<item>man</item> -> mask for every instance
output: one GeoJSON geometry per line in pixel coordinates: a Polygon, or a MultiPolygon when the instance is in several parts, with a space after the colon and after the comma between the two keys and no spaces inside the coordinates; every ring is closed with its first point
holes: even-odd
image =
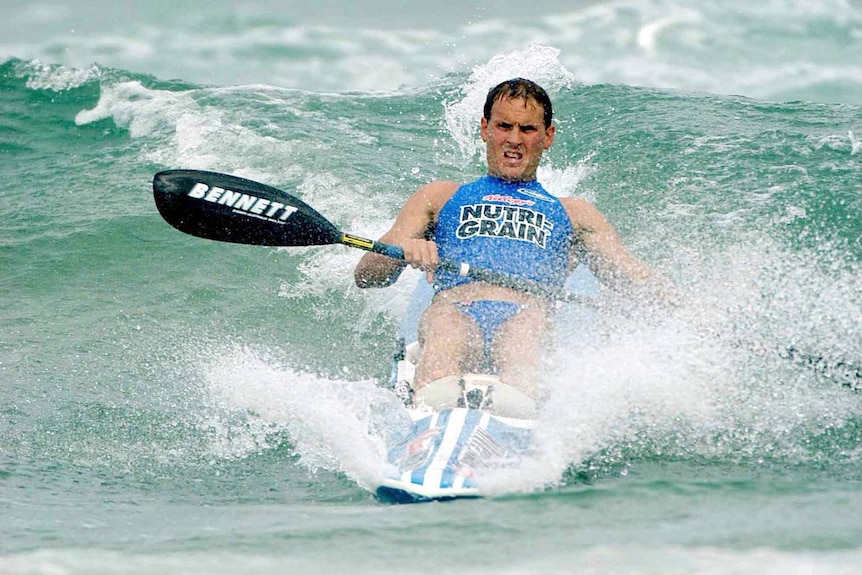
{"type": "Polygon", "coordinates": [[[539,296],[508,287],[478,281],[435,269],[442,258],[504,273],[561,288],[582,254],[597,277],[612,284],[647,284],[656,278],[652,271],[625,248],[616,232],[594,206],[581,198],[557,198],[545,191],[535,178],[543,152],[551,147],[555,136],[550,99],[542,88],[530,80],[517,78],[499,84],[488,93],[480,126],[486,148],[488,175],[470,184],[436,180],[422,187],[409,198],[390,229],[379,240],[403,247],[404,262],[373,253],[366,254],[354,270],[358,287],[384,287],[394,282],[407,264],[426,271],[435,288],[435,296],[419,322],[419,339],[422,349],[413,384],[417,397],[445,404],[440,398],[457,396],[459,374],[480,371],[488,360],[500,381],[531,398],[537,398],[535,373],[549,334],[551,302],[539,296]]]}

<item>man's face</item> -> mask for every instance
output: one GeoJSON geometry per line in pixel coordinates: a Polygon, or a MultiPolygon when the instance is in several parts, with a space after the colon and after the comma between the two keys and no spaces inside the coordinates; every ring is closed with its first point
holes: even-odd
{"type": "Polygon", "coordinates": [[[546,129],[544,125],[542,107],[533,100],[511,99],[505,97],[492,104],[490,119],[481,118],[481,134],[486,146],[488,168],[491,175],[510,181],[528,181],[536,178],[536,172],[544,150],[550,148],[554,138],[555,129],[553,125],[546,129]]]}

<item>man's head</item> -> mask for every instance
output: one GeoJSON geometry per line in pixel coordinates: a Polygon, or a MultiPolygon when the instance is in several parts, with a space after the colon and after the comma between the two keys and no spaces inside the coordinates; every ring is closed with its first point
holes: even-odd
{"type": "Polygon", "coordinates": [[[533,180],[544,150],[550,148],[554,138],[555,128],[552,124],[552,105],[547,93],[534,82],[519,77],[496,85],[488,94],[481,123],[481,135],[486,144],[488,168],[491,175],[511,181],[526,181],[533,180]]]}
{"type": "Polygon", "coordinates": [[[515,78],[503,82],[492,88],[488,93],[484,107],[484,119],[490,120],[493,104],[504,98],[524,100],[525,103],[539,104],[543,111],[543,121],[545,128],[549,128],[552,123],[553,114],[552,103],[548,95],[542,87],[530,80],[522,78],[515,78]]]}

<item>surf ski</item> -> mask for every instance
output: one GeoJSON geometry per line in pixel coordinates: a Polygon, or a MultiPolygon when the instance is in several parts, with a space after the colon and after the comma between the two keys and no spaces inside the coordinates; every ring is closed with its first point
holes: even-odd
{"type": "MultiPolygon", "coordinates": [[[[489,494],[482,484],[482,476],[519,467],[529,459],[533,445],[533,434],[536,405],[526,395],[503,383],[496,376],[485,374],[466,374],[430,384],[420,400],[412,392],[412,384],[419,353],[417,326],[421,314],[433,296],[432,287],[420,279],[399,329],[390,379],[385,384],[403,403],[410,420],[406,433],[400,435],[388,449],[388,468],[375,489],[376,499],[388,503],[410,503],[480,497],[489,494]]],[[[594,309],[576,305],[561,311],[569,325],[595,325],[595,317],[571,317],[571,314],[596,314],[594,309]]],[[[592,297],[596,289],[595,278],[583,269],[570,279],[569,286],[592,297]]],[[[580,336],[591,339],[590,330],[581,329],[580,336]]]]}

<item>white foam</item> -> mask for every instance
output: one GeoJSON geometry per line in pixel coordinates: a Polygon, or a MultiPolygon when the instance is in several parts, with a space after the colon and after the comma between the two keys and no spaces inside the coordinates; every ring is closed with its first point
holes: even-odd
{"type": "Polygon", "coordinates": [[[548,164],[540,165],[537,171],[537,178],[549,192],[559,197],[582,196],[589,200],[594,202],[594,194],[581,194],[578,189],[581,182],[597,171],[589,164],[594,154],[590,154],[583,158],[575,165],[557,169],[548,164]]]}
{"type": "Polygon", "coordinates": [[[731,374],[717,368],[715,359],[696,334],[676,323],[671,322],[661,327],[627,328],[594,344],[574,350],[559,350],[549,383],[548,398],[540,412],[535,429],[534,453],[528,463],[517,470],[483,476],[483,484],[493,492],[529,491],[559,484],[568,468],[607,449],[635,439],[646,429],[658,441],[688,426],[710,427],[718,420],[715,396],[732,378],[731,374]]]}
{"type": "Polygon", "coordinates": [[[386,450],[382,439],[372,433],[371,407],[385,393],[370,381],[342,381],[326,379],[279,366],[277,362],[247,348],[219,349],[218,359],[206,367],[208,385],[217,409],[201,425],[214,431],[212,446],[214,456],[220,458],[241,458],[268,448],[267,437],[274,429],[286,431],[303,464],[313,470],[321,468],[343,472],[362,485],[372,486],[386,468],[386,450]],[[238,430],[223,414],[241,414],[250,420],[238,430]]]}
{"type": "MultiPolygon", "coordinates": [[[[195,34],[180,33],[170,22],[138,22],[125,28],[112,26],[110,32],[55,30],[56,24],[47,21],[42,37],[38,29],[24,38],[11,38],[0,49],[0,54],[62,63],[67,66],[85,68],[95,61],[106,66],[190,81],[223,84],[267,83],[317,91],[392,91],[406,85],[425,86],[439,78],[489,60],[495,53],[521,51],[530,44],[553,46],[561,51],[560,61],[589,83],[619,83],[744,95],[757,98],[855,99],[862,72],[858,60],[860,11],[845,0],[829,0],[817,3],[777,0],[756,3],[737,1],[696,6],[680,0],[615,0],[524,16],[503,8],[473,20],[445,26],[422,20],[414,27],[396,27],[374,22],[317,24],[273,14],[266,25],[259,24],[267,9],[250,17],[251,6],[233,9],[238,25],[225,29],[222,12],[194,13],[176,20],[195,29],[195,34]],[[783,50],[770,49],[780,43],[783,50]]],[[[44,9],[31,8],[34,27],[50,16],[44,9]]]]}
{"type": "MultiPolygon", "coordinates": [[[[482,476],[483,485],[494,493],[537,490],[559,483],[570,466],[610,464],[609,468],[625,473],[625,457],[618,454],[628,450],[628,457],[715,458],[723,461],[778,459],[784,463],[803,464],[822,458],[822,451],[809,445],[808,439],[848,425],[862,411],[862,397],[842,387],[844,371],[827,367],[843,361],[858,365],[862,356],[862,304],[858,269],[839,258],[832,269],[814,254],[789,252],[767,240],[719,249],[689,268],[682,304],[672,311],[617,309],[614,300],[604,300],[602,319],[595,338],[584,346],[562,346],[557,352],[548,384],[548,399],[536,420],[534,457],[523,468],[482,476]],[[825,358],[825,364],[812,365],[785,355],[791,345],[804,356],[825,358]]],[[[835,246],[823,246],[823,254],[841,254],[835,246]]],[[[844,456],[859,459],[859,450],[844,456]]],[[[569,325],[574,332],[584,329],[579,325],[569,325]]]]}
{"type": "Polygon", "coordinates": [[[26,85],[29,89],[42,90],[50,90],[58,92],[74,89],[101,77],[101,69],[95,65],[85,69],[79,69],[53,64],[42,64],[38,59],[21,65],[17,70],[17,74],[29,76],[26,85]]]}
{"type": "Polygon", "coordinates": [[[638,46],[649,53],[653,53],[660,34],[665,30],[675,26],[701,23],[702,17],[700,13],[688,10],[676,11],[671,15],[658,18],[641,27],[637,32],[636,37],[638,46]]]}
{"type": "Polygon", "coordinates": [[[103,87],[99,100],[95,108],[79,112],[75,118],[76,125],[84,125],[110,118],[120,127],[127,128],[133,138],[155,135],[161,132],[173,131],[177,120],[184,112],[198,109],[188,92],[184,93],[146,89],[138,80],[113,85],[107,85],[103,87]]]}

